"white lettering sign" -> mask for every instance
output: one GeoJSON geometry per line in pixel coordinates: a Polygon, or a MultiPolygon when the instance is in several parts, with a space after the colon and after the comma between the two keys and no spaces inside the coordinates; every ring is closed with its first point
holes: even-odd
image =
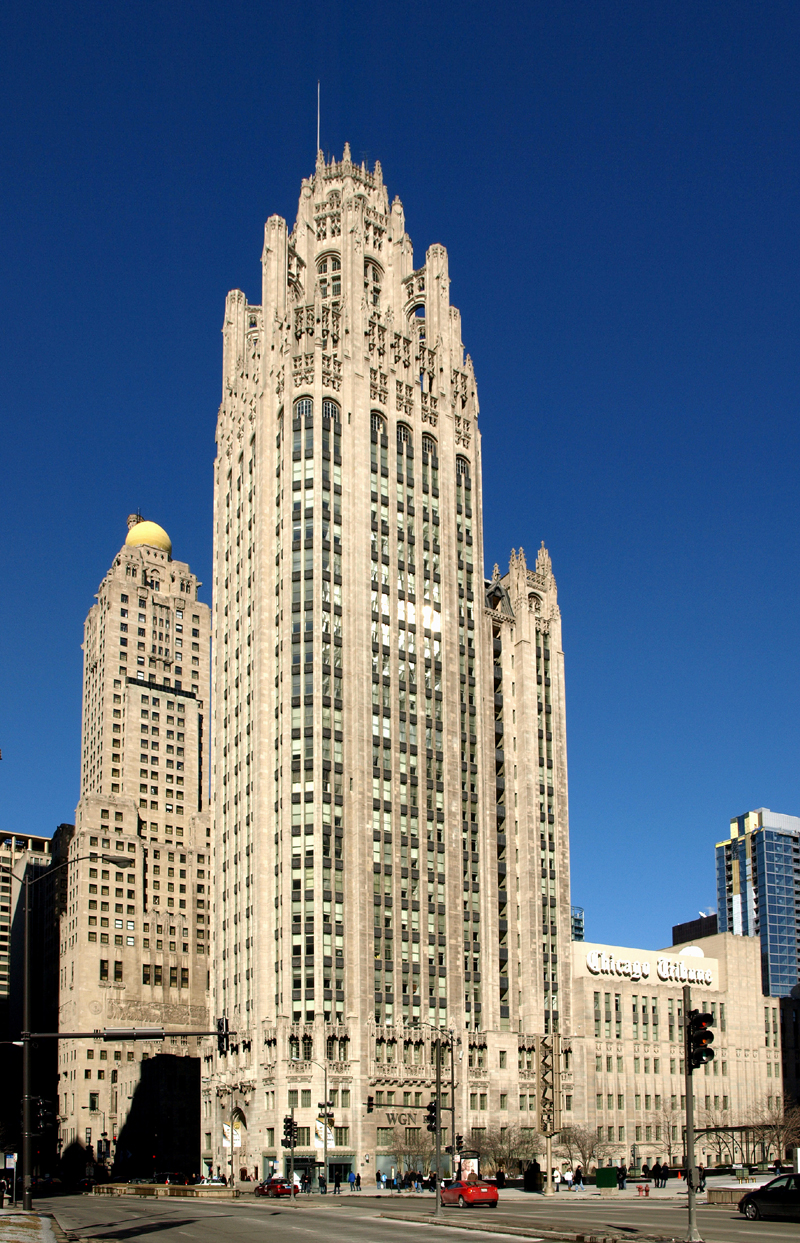
{"type": "Polygon", "coordinates": [[[635,981],[646,980],[650,977],[650,965],[647,961],[615,959],[614,955],[592,950],[587,956],[586,960],[589,971],[595,974],[614,974],[628,977],[635,981]]]}
{"type": "MultiPolygon", "coordinates": [[[[593,975],[614,975],[628,978],[634,981],[647,981],[651,974],[651,964],[646,960],[631,960],[618,958],[611,952],[592,950],[586,955],[586,966],[593,975]]],[[[705,967],[687,964],[684,960],[674,960],[664,957],[658,957],[656,965],[656,970],[659,980],[683,983],[693,983],[711,986],[713,981],[712,971],[705,967]]]]}

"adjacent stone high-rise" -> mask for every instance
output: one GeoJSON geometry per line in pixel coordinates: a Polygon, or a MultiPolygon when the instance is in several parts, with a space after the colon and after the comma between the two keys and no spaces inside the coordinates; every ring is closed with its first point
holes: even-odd
{"type": "MultiPolygon", "coordinates": [[[[186,564],[172,560],[171,542],[163,528],[132,515],[126,541],[103,580],[85,622],[81,791],[74,826],[60,826],[53,861],[70,860],[60,892],[59,1026],[61,1031],[92,1031],[106,1027],[159,1025],[174,1029],[207,1030],[211,850],[208,798],[209,607],[197,601],[198,581],[186,564]]],[[[77,1141],[107,1153],[129,1171],[152,1172],[153,1138],[122,1132],[132,1108],[142,1117],[141,1061],[162,1053],[198,1054],[199,1040],[190,1036],[157,1044],[103,1045],[91,1040],[59,1041],[58,1111],[62,1150],[77,1141]]],[[[175,1168],[176,1152],[156,1154],[175,1168]]]]}
{"type": "Polygon", "coordinates": [[[313,1139],[325,1065],[336,1119],[329,1165],[362,1173],[394,1162],[390,1137],[394,1125],[421,1131],[433,1076],[431,1029],[446,1027],[456,1041],[455,1131],[535,1121],[537,1037],[570,1030],[570,911],[564,677],[560,619],[550,558],[542,545],[532,570],[520,549],[506,574],[484,581],[480,441],[475,378],[450,293],[447,251],[434,244],[417,267],[399,199],[389,202],[379,163],[371,173],[345,153],[340,163],[323,160],[302,187],[295,229],[273,216],[265,226],[261,306],[234,290],[227,298],[215,477],[212,809],[215,928],[211,1008],[236,1034],[204,1080],[204,1161],[223,1166],[222,1125],[236,1104],[247,1118],[236,1166],[265,1173],[280,1156],[281,1119],[293,1103],[301,1130],[300,1164],[322,1156],[313,1139]]]}

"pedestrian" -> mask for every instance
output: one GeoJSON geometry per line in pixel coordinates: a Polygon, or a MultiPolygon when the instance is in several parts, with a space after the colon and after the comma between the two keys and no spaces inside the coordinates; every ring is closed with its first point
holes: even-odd
{"type": "Polygon", "coordinates": [[[360,1193],[361,1187],[361,1178],[360,1173],[356,1173],[355,1181],[356,1187],[356,1191],[360,1193]]]}
{"type": "Polygon", "coordinates": [[[772,1168],[775,1176],[780,1175],[782,1171],[782,1167],[780,1159],[777,1157],[772,1168]]]}
{"type": "Polygon", "coordinates": [[[341,1174],[338,1170],[335,1175],[334,1182],[334,1195],[341,1195],[341,1174]]]}
{"type": "Polygon", "coordinates": [[[642,1171],[641,1172],[642,1178],[645,1182],[649,1183],[651,1177],[651,1173],[649,1165],[647,1161],[645,1161],[642,1167],[642,1171]]]}
{"type": "Polygon", "coordinates": [[[573,1173],[571,1168],[565,1171],[563,1177],[568,1191],[572,1191],[573,1185],[573,1173]]]}
{"type": "Polygon", "coordinates": [[[671,1172],[667,1160],[662,1163],[661,1170],[661,1188],[666,1188],[668,1178],[671,1172]]]}
{"type": "Polygon", "coordinates": [[[662,1168],[660,1163],[657,1159],[651,1170],[651,1174],[654,1184],[654,1188],[659,1188],[661,1183],[661,1170],[662,1168]]]}
{"type": "Polygon", "coordinates": [[[322,1195],[327,1195],[327,1180],[324,1172],[320,1172],[318,1180],[320,1193],[322,1195]]]}
{"type": "Polygon", "coordinates": [[[350,1188],[350,1192],[353,1193],[355,1189],[356,1176],[353,1170],[351,1169],[348,1175],[348,1181],[350,1188]]]}
{"type": "Polygon", "coordinates": [[[560,1192],[561,1174],[557,1167],[553,1169],[552,1175],[553,1183],[556,1192],[560,1192]]]}
{"type": "Polygon", "coordinates": [[[617,1184],[618,1190],[622,1191],[626,1190],[626,1183],[628,1171],[624,1160],[617,1169],[617,1184]]]}
{"type": "Polygon", "coordinates": [[[704,1192],[706,1188],[706,1173],[703,1164],[699,1163],[697,1168],[698,1182],[698,1189],[700,1192],[704,1192]]]}
{"type": "Polygon", "coordinates": [[[581,1164],[576,1169],[573,1176],[573,1186],[576,1191],[582,1191],[584,1188],[583,1172],[581,1164]]]}

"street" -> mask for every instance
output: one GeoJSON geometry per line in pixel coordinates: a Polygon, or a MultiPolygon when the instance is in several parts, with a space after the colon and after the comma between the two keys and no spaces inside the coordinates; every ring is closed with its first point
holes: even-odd
{"type": "MultiPolygon", "coordinates": [[[[610,1236],[685,1239],[687,1207],[674,1201],[613,1203],[596,1197],[559,1196],[547,1201],[537,1196],[502,1199],[497,1210],[443,1210],[444,1225],[434,1225],[432,1197],[397,1197],[346,1194],[340,1198],[300,1197],[296,1206],[251,1197],[225,1203],[188,1200],[143,1201],[132,1197],[55,1196],[35,1203],[37,1211],[53,1215],[63,1231],[74,1240],[140,1240],[156,1234],[166,1243],[184,1243],[188,1238],[203,1243],[218,1243],[221,1237],[234,1243],[260,1243],[268,1228],[270,1243],[296,1243],[297,1233],[339,1243],[406,1243],[410,1231],[435,1243],[446,1240],[475,1238],[474,1225],[484,1226],[479,1237],[502,1238],[503,1228],[524,1232],[527,1239],[541,1238],[536,1229],[560,1232],[581,1232],[610,1236]]],[[[698,1211],[700,1232],[706,1243],[768,1243],[797,1238],[797,1222],[747,1222],[734,1209],[701,1206],[698,1211]]]]}

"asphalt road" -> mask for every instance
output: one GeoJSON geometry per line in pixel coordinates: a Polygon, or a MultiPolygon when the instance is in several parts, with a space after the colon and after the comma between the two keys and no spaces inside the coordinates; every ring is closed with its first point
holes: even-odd
{"type": "MultiPolygon", "coordinates": [[[[431,1199],[363,1196],[300,1199],[297,1207],[251,1197],[228,1203],[182,1200],[141,1201],[130,1197],[52,1197],[35,1204],[40,1211],[53,1214],[64,1231],[75,1239],[116,1241],[158,1239],[158,1243],[221,1243],[264,1243],[265,1231],[270,1243],[303,1243],[296,1236],[325,1239],[326,1243],[408,1243],[409,1237],[437,1243],[466,1243],[477,1238],[509,1239],[501,1234],[503,1225],[525,1230],[527,1238],[537,1239],[537,1228],[611,1235],[630,1238],[649,1236],[686,1239],[686,1207],[675,1202],[615,1204],[592,1198],[565,1197],[546,1202],[538,1197],[501,1201],[497,1210],[465,1210],[465,1224],[486,1227],[479,1232],[459,1228],[459,1209],[443,1209],[448,1226],[434,1225],[431,1199]]],[[[706,1243],[775,1243],[799,1237],[798,1222],[748,1222],[726,1207],[699,1207],[699,1230],[706,1243]]]]}

